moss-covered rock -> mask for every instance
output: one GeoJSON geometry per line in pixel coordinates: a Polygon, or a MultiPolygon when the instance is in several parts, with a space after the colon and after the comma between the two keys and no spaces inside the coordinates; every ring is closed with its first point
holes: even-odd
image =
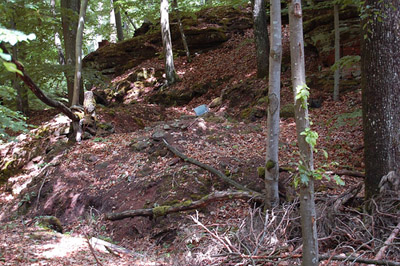
{"type": "Polygon", "coordinates": [[[295,117],[295,109],[293,104],[285,104],[287,105],[282,106],[280,112],[280,116],[282,119],[293,118],[295,117]]]}

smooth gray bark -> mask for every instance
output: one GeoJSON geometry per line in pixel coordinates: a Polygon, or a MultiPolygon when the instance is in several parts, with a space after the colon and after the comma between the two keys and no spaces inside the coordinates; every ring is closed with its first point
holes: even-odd
{"type": "MultiPolygon", "coordinates": [[[[66,62],[64,54],[62,47],[60,36],[60,34],[57,26],[54,26],[54,42],[58,52],[59,58],[59,64],[61,65],[65,65],[66,62]]],[[[54,19],[56,20],[58,19],[56,15],[56,4],[55,0],[51,0],[50,2],[52,14],[54,19]]],[[[66,73],[65,74],[66,76],[66,73]]]]}
{"type": "MultiPolygon", "coordinates": [[[[292,83],[294,92],[295,104],[295,115],[298,144],[302,163],[309,171],[313,171],[313,152],[311,146],[305,141],[305,136],[300,134],[310,127],[307,104],[303,104],[300,99],[296,100],[297,90],[306,84],[305,73],[304,45],[303,32],[302,13],[301,0],[292,0],[289,5],[290,44],[292,83]]],[[[302,266],[313,266],[318,265],[318,246],[316,222],[316,216],[314,196],[314,181],[312,177],[309,178],[308,184],[300,184],[300,205],[303,248],[303,255],[302,266]]]]}
{"type": "Polygon", "coordinates": [[[279,205],[279,193],[278,189],[279,171],[279,162],[278,158],[279,144],[280,106],[280,80],[281,70],[282,48],[281,14],[281,5],[280,0],[270,0],[270,7],[271,43],[269,57],[269,87],[268,100],[269,98],[267,125],[267,141],[266,164],[265,176],[266,196],[265,204],[267,209],[271,209],[278,205],[279,205]]]}
{"type": "Polygon", "coordinates": [[[400,175],[400,101],[400,30],[399,26],[400,16],[400,1],[378,1],[366,0],[364,6],[369,6],[371,10],[378,11],[368,15],[363,22],[363,34],[366,38],[362,42],[362,49],[363,53],[361,61],[362,77],[362,92],[363,114],[364,140],[365,180],[365,195],[367,199],[380,192],[378,186],[382,177],[392,171],[400,175]]]}
{"type": "MultiPolygon", "coordinates": [[[[339,7],[336,3],[334,6],[334,21],[335,41],[335,63],[337,63],[340,59],[340,38],[339,17],[339,7]]],[[[339,91],[340,73],[340,69],[339,67],[335,70],[334,77],[334,90],[333,97],[334,101],[338,101],[339,99],[339,91]]]]}
{"type": "Polygon", "coordinates": [[[268,32],[266,10],[266,5],[265,0],[255,0],[254,3],[253,13],[254,25],[254,33],[256,49],[257,73],[257,78],[263,78],[267,76],[269,67],[268,68],[269,56],[269,45],[268,32]]]}
{"type": "Polygon", "coordinates": [[[171,85],[177,81],[178,79],[174,66],[174,62],[172,48],[172,43],[171,38],[169,21],[168,4],[168,0],[161,0],[160,10],[161,18],[160,17],[161,23],[161,30],[165,60],[165,69],[168,85],[171,85]]]}
{"type": "Polygon", "coordinates": [[[62,23],[65,54],[66,65],[68,66],[66,77],[67,81],[69,105],[72,105],[72,101],[74,90],[74,72],[72,71],[75,65],[75,58],[76,34],[78,22],[80,4],[80,0],[61,0],[61,13],[62,23]]]}
{"type": "Polygon", "coordinates": [[[181,20],[181,16],[178,5],[177,0],[173,0],[173,4],[176,14],[178,22],[179,30],[181,35],[182,41],[185,51],[187,59],[187,62],[191,62],[190,52],[189,49],[184,31],[183,25],[181,20]]]}
{"type": "Polygon", "coordinates": [[[88,0],[82,0],[80,10],[78,27],[77,28],[76,45],[75,52],[76,50],[75,61],[75,68],[74,87],[74,91],[73,96],[72,105],[78,105],[80,101],[79,102],[80,93],[82,85],[81,83],[82,81],[82,50],[83,34],[86,12],[87,7],[88,3],[88,0]]]}
{"type": "Polygon", "coordinates": [[[117,34],[117,37],[118,41],[123,41],[124,39],[122,25],[122,23],[120,9],[119,7],[116,7],[116,2],[119,0],[113,0],[113,6],[115,18],[115,22],[117,34]]]}

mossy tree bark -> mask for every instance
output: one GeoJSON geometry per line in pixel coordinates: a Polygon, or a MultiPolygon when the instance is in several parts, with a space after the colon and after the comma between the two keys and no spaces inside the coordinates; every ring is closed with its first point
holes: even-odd
{"type": "Polygon", "coordinates": [[[389,172],[394,171],[400,174],[400,76],[400,30],[399,26],[400,16],[400,2],[387,0],[381,1],[366,0],[364,4],[370,11],[362,23],[363,34],[362,49],[363,52],[361,64],[362,68],[362,95],[363,117],[364,136],[365,184],[365,195],[367,199],[380,192],[378,186],[381,178],[389,172]]]}
{"type": "Polygon", "coordinates": [[[279,148],[278,144],[279,140],[279,130],[280,120],[279,116],[280,104],[280,79],[281,69],[282,47],[281,16],[281,5],[280,0],[271,0],[270,12],[271,30],[271,43],[269,61],[269,77],[268,108],[267,131],[267,148],[266,157],[265,178],[266,198],[265,203],[267,209],[271,209],[279,204],[279,193],[278,189],[279,171],[279,165],[278,154],[279,148]]]}
{"type": "MultiPolygon", "coordinates": [[[[297,91],[306,85],[305,72],[304,45],[303,32],[302,13],[301,0],[293,0],[289,2],[290,47],[292,80],[295,102],[295,115],[297,136],[301,162],[309,172],[313,172],[313,152],[309,143],[307,143],[305,136],[301,134],[305,129],[310,127],[307,103],[304,103],[302,99],[296,99],[297,91]]],[[[300,183],[300,206],[303,246],[303,255],[302,266],[313,266],[318,265],[318,244],[316,222],[316,214],[314,196],[314,181],[312,176],[310,176],[307,184],[300,183]]]]}

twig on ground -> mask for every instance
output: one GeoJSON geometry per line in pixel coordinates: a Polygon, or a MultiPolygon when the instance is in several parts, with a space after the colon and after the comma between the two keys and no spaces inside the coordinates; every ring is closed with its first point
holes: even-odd
{"type": "Polygon", "coordinates": [[[393,261],[387,260],[380,260],[363,258],[359,257],[347,256],[338,255],[332,256],[328,254],[324,255],[320,255],[319,258],[320,262],[322,260],[329,260],[327,259],[342,261],[346,261],[344,260],[351,261],[361,263],[372,264],[379,265],[396,266],[400,266],[400,262],[393,261]]]}
{"type": "Polygon", "coordinates": [[[185,161],[189,162],[204,169],[209,171],[217,176],[224,181],[237,188],[238,189],[254,193],[259,193],[257,192],[252,190],[242,185],[231,179],[221,172],[211,166],[202,163],[196,160],[185,155],[172,146],[164,139],[162,139],[164,144],[171,152],[185,161]]]}
{"type": "Polygon", "coordinates": [[[400,222],[399,222],[390,235],[384,243],[384,245],[382,246],[377,254],[374,259],[376,260],[380,260],[384,256],[385,252],[388,247],[393,241],[396,237],[400,230],[400,222]]]}
{"type": "Polygon", "coordinates": [[[97,265],[102,266],[103,266],[101,262],[98,259],[92,246],[90,242],[89,238],[87,234],[85,234],[85,237],[87,241],[89,248],[92,254],[96,261],[97,265]]]}

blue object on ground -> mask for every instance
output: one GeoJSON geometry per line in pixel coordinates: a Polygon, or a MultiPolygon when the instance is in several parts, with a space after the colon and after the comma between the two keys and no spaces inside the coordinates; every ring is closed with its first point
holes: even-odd
{"type": "Polygon", "coordinates": [[[209,109],[207,105],[204,104],[199,106],[195,108],[194,109],[194,110],[196,114],[196,116],[200,116],[210,111],[209,110],[209,109]]]}

